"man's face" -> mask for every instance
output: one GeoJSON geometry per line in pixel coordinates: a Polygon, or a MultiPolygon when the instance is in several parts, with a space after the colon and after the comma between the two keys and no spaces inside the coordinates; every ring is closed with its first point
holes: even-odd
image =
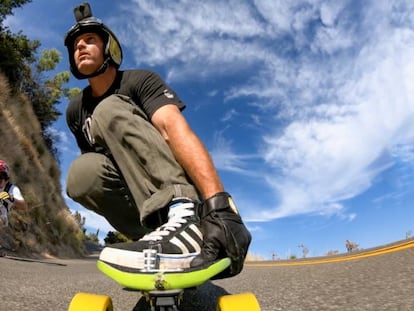
{"type": "Polygon", "coordinates": [[[4,188],[5,187],[7,183],[7,179],[2,177],[1,175],[0,177],[0,188],[4,188]]]}
{"type": "Polygon", "coordinates": [[[94,33],[84,33],[77,37],[74,43],[74,57],[75,63],[78,69],[82,74],[87,75],[94,73],[103,63],[104,59],[103,54],[104,44],[100,36],[94,33]]]}

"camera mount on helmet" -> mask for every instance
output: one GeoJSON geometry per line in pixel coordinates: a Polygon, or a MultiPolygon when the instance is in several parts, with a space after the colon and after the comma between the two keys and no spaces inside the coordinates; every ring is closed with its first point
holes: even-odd
{"type": "Polygon", "coordinates": [[[86,18],[92,17],[92,12],[89,3],[83,3],[78,6],[74,8],[74,13],[76,21],[78,22],[86,18]]]}
{"type": "Polygon", "coordinates": [[[99,19],[93,16],[89,3],[82,3],[74,9],[74,15],[77,23],[71,27],[65,36],[64,43],[67,48],[69,59],[71,73],[78,79],[82,79],[94,77],[104,72],[110,63],[118,69],[122,62],[122,51],[120,43],[114,33],[99,19]],[[104,42],[104,61],[101,67],[94,73],[87,75],[80,73],[74,59],[75,46],[74,45],[76,38],[80,35],[89,32],[98,34],[104,42]]]}

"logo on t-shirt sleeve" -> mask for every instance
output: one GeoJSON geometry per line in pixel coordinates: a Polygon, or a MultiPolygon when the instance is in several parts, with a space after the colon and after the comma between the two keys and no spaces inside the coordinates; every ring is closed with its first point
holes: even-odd
{"type": "Polygon", "coordinates": [[[172,93],[167,89],[166,88],[163,92],[166,97],[170,99],[173,99],[174,98],[174,94],[172,93]]]}

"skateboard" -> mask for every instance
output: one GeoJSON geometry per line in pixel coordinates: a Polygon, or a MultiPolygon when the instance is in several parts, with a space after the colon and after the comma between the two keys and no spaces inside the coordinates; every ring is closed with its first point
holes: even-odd
{"type": "MultiPolygon", "coordinates": [[[[98,269],[121,285],[125,289],[131,291],[140,291],[145,298],[146,302],[142,310],[149,311],[179,311],[180,305],[184,298],[184,291],[194,288],[201,285],[228,268],[231,262],[229,258],[224,258],[214,263],[205,269],[190,271],[179,271],[165,272],[161,271],[153,272],[131,273],[119,271],[102,261],[98,260],[97,265],[98,269]]],[[[68,311],[113,311],[112,299],[108,296],[81,292],[76,294],[71,301],[68,311]]],[[[238,294],[226,295],[219,297],[217,302],[216,311],[260,311],[260,307],[256,298],[253,293],[242,293],[238,294]]]]}

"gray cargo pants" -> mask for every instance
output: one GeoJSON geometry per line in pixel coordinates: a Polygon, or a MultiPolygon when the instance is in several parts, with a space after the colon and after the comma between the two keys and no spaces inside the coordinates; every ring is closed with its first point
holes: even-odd
{"type": "Polygon", "coordinates": [[[68,196],[85,207],[105,217],[110,224],[117,230],[130,238],[136,239],[147,233],[149,228],[154,228],[160,225],[160,217],[166,218],[160,210],[164,207],[175,197],[187,197],[195,200],[199,198],[197,191],[183,170],[174,157],[168,145],[156,128],[149,122],[147,116],[129,97],[121,95],[112,95],[100,102],[94,111],[90,128],[90,134],[96,144],[103,147],[110,152],[110,156],[99,153],[85,153],[73,161],[69,169],[66,183],[68,196]]]}

